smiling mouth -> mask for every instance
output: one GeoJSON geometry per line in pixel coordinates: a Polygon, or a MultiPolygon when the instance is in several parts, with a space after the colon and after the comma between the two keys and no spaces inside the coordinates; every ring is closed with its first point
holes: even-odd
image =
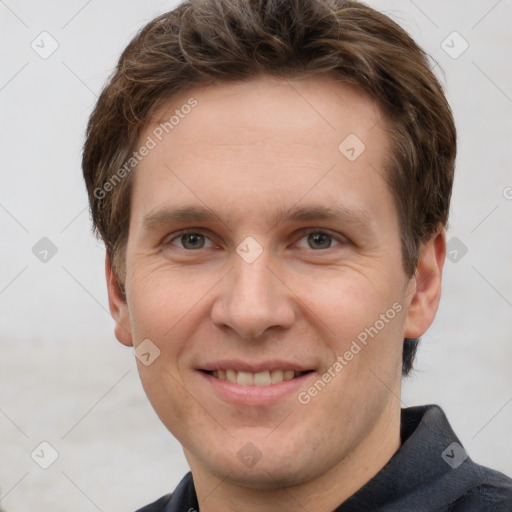
{"type": "Polygon", "coordinates": [[[212,371],[202,370],[205,373],[215,378],[243,386],[269,386],[273,384],[277,384],[281,382],[291,380],[312,372],[313,370],[304,371],[286,370],[277,369],[269,371],[269,370],[254,373],[242,371],[237,371],[233,369],[228,369],[226,370],[220,369],[212,371]]]}

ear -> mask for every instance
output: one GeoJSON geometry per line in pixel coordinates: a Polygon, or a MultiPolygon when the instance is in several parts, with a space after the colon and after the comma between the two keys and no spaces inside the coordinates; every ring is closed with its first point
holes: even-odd
{"type": "Polygon", "coordinates": [[[116,323],[115,330],[115,335],[118,341],[124,345],[129,346],[133,346],[133,342],[131,332],[131,328],[128,305],[117,278],[112,267],[110,253],[107,251],[105,262],[105,269],[108,292],[109,303],[109,307],[112,316],[116,323]]]}
{"type": "Polygon", "coordinates": [[[411,278],[410,287],[410,305],[408,310],[404,327],[404,338],[417,338],[423,335],[432,323],[435,317],[439,304],[441,293],[442,272],[445,259],[446,247],[446,237],[445,230],[441,227],[428,241],[420,246],[420,254],[415,275],[411,278]]]}

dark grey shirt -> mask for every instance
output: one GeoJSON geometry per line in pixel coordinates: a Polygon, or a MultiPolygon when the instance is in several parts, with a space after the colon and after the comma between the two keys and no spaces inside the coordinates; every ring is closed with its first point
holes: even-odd
{"type": "MultiPolygon", "coordinates": [[[[380,472],[337,508],[334,512],[512,512],[512,479],[501,473],[475,463],[468,457],[441,408],[436,405],[427,405],[401,409],[401,446],[380,472]]],[[[141,509],[136,512],[189,512],[200,511],[190,471],[172,493],[141,509]]]]}

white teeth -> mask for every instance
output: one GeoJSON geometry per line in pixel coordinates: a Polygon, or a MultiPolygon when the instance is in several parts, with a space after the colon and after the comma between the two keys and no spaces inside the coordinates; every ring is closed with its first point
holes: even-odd
{"type": "Polygon", "coordinates": [[[270,372],[268,371],[262,371],[264,372],[259,372],[254,374],[254,385],[261,386],[266,386],[271,384],[270,372]]]}
{"type": "Polygon", "coordinates": [[[284,372],[283,379],[286,380],[290,380],[294,378],[295,372],[292,370],[285,370],[284,372]]]}
{"type": "Polygon", "coordinates": [[[233,370],[226,370],[226,380],[227,380],[232,383],[236,383],[237,381],[237,372],[233,370]]]}
{"type": "Polygon", "coordinates": [[[212,372],[213,377],[241,385],[247,385],[266,386],[293,379],[298,374],[293,370],[282,370],[280,369],[269,371],[268,370],[255,373],[242,371],[238,371],[231,369],[226,370],[216,370],[212,372]]]}
{"type": "Polygon", "coordinates": [[[271,375],[271,380],[272,384],[278,383],[282,381],[283,381],[283,370],[272,370],[271,375]]]}
{"type": "Polygon", "coordinates": [[[237,384],[242,385],[253,385],[254,381],[254,374],[252,373],[247,372],[239,371],[237,375],[237,379],[236,380],[237,384]]]}

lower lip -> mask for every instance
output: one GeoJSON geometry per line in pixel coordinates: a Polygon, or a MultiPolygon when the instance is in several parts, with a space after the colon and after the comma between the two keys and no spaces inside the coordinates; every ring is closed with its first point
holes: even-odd
{"type": "Polygon", "coordinates": [[[215,393],[225,400],[237,405],[269,405],[277,402],[285,397],[295,394],[297,396],[301,388],[305,387],[310,379],[314,378],[315,372],[311,372],[287,381],[282,382],[265,386],[247,385],[240,385],[226,380],[222,380],[204,372],[198,371],[200,375],[213,389],[215,393]]]}

